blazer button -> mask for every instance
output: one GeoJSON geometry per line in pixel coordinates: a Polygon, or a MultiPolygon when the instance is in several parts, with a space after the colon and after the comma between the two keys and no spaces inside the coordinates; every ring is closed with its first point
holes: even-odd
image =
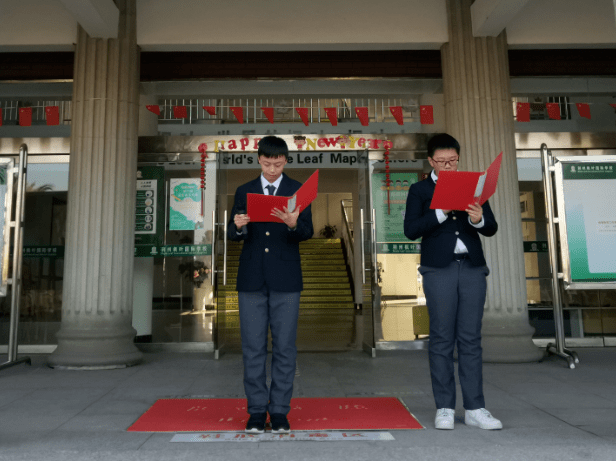
{"type": "Polygon", "coordinates": [[[454,216],[453,217],[452,219],[455,220],[458,218],[454,216]]]}
{"type": "Polygon", "coordinates": [[[455,235],[459,235],[459,232],[457,231],[456,230],[455,235]]]}
{"type": "Polygon", "coordinates": [[[265,248],[265,252],[268,253],[269,251],[269,249],[267,248],[265,248]]]}
{"type": "Polygon", "coordinates": [[[266,231],[265,235],[268,236],[270,235],[269,231],[266,231]]]}

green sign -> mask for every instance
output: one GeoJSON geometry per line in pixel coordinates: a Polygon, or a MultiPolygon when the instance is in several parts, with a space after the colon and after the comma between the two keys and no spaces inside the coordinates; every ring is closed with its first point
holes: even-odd
{"type": "Polygon", "coordinates": [[[135,257],[174,257],[197,256],[206,256],[211,255],[211,244],[204,244],[202,245],[173,245],[157,246],[141,245],[135,247],[135,257]]]}
{"type": "Polygon", "coordinates": [[[404,233],[404,216],[406,208],[406,201],[410,185],[418,181],[418,173],[390,173],[391,184],[387,190],[385,173],[376,173],[372,175],[372,183],[373,205],[376,210],[376,230],[378,242],[409,242],[404,233]]]}
{"type": "Polygon", "coordinates": [[[377,254],[420,254],[421,250],[420,243],[411,243],[400,244],[402,243],[377,243],[377,254]]]}
{"type": "Polygon", "coordinates": [[[203,224],[203,216],[201,216],[201,197],[200,180],[193,178],[180,179],[174,178],[170,180],[169,217],[169,230],[195,230],[199,221],[203,224]]]}
{"type": "Polygon", "coordinates": [[[36,258],[63,258],[65,246],[23,246],[23,257],[36,258]]]}
{"type": "Polygon", "coordinates": [[[616,176],[616,164],[612,163],[585,163],[569,163],[563,164],[563,178],[567,180],[607,179],[614,179],[616,176]]]}
{"type": "Polygon", "coordinates": [[[156,166],[144,166],[137,169],[136,193],[135,226],[135,245],[162,245],[163,241],[163,236],[165,223],[164,208],[164,190],[165,172],[164,167],[156,166]]]}
{"type": "Polygon", "coordinates": [[[524,248],[524,252],[529,253],[548,252],[548,241],[523,241],[524,248]]]}

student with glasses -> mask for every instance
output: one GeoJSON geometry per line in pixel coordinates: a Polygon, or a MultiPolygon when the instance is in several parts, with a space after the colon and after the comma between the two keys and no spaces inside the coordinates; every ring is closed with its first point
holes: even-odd
{"type": "Polygon", "coordinates": [[[413,241],[421,238],[421,255],[419,271],[422,275],[430,321],[429,360],[433,391],[437,410],[435,420],[435,429],[454,429],[454,417],[456,405],[456,392],[453,351],[456,345],[458,353],[458,372],[462,393],[466,424],[484,429],[502,429],[502,424],[485,409],[482,380],[481,326],[487,289],[486,279],[489,273],[479,236],[491,237],[497,232],[497,222],[487,201],[484,205],[470,204],[465,211],[429,209],[440,171],[457,171],[461,145],[449,134],[437,134],[428,141],[428,160],[433,170],[428,178],[411,186],[407,197],[404,230],[406,237],[413,241]]]}

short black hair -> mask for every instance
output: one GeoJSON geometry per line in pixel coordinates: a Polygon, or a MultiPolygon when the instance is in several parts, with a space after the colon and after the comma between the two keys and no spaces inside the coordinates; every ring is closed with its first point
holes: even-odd
{"type": "Polygon", "coordinates": [[[458,155],[460,154],[460,145],[456,139],[450,135],[445,133],[441,133],[435,135],[429,140],[427,145],[428,157],[432,158],[436,150],[443,149],[455,149],[458,155]]]}
{"type": "Polygon", "coordinates": [[[258,141],[258,157],[263,156],[269,158],[273,158],[283,156],[288,160],[288,155],[289,151],[286,142],[282,138],[275,136],[267,136],[258,141]]]}

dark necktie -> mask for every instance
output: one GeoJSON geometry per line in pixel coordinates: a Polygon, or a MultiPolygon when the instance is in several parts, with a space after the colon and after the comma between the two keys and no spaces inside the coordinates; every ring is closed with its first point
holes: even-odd
{"type": "Polygon", "coordinates": [[[276,187],[272,185],[265,186],[268,191],[269,195],[274,195],[274,193],[276,189],[276,187]]]}

